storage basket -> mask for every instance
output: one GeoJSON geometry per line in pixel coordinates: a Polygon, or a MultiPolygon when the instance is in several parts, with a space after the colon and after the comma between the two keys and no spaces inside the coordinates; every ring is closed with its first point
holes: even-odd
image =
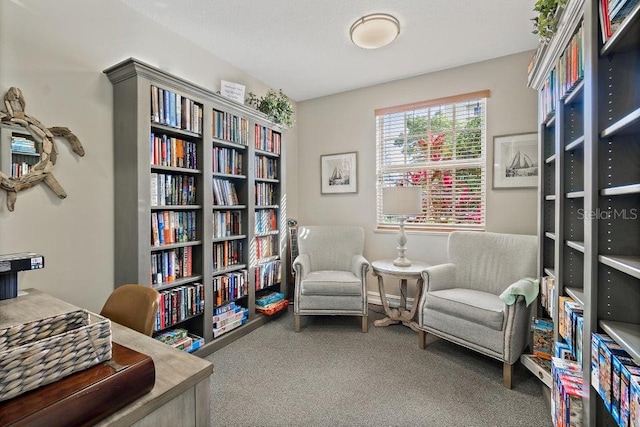
{"type": "Polygon", "coordinates": [[[110,320],[84,310],[78,310],[59,315],[9,327],[0,330],[0,401],[9,399],[31,390],[58,380],[71,374],[110,359],[112,350],[110,320]]]}

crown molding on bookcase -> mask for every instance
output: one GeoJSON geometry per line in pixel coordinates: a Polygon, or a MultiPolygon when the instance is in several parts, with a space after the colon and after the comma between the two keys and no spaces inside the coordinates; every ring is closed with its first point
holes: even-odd
{"type": "Polygon", "coordinates": [[[216,104],[221,108],[235,110],[246,117],[281,132],[288,130],[288,128],[280,126],[269,119],[267,115],[246,105],[235,102],[211,90],[182,79],[158,68],[132,57],[104,70],[113,85],[114,84],[137,75],[154,80],[162,79],[164,85],[176,90],[184,92],[186,90],[192,95],[210,100],[216,104]]]}
{"type": "Polygon", "coordinates": [[[566,47],[582,19],[585,4],[585,0],[570,0],[564,10],[557,25],[558,31],[550,42],[539,46],[536,52],[533,67],[529,75],[528,82],[528,86],[535,89],[540,89],[543,85],[550,72],[555,65],[553,58],[558,58],[566,47]]]}

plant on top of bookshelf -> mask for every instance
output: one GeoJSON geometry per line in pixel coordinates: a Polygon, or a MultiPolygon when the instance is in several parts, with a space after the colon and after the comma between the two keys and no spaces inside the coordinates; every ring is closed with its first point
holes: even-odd
{"type": "Polygon", "coordinates": [[[533,10],[538,13],[538,16],[532,19],[534,26],[533,34],[538,34],[541,43],[545,43],[549,42],[556,32],[560,13],[558,11],[565,6],[568,0],[537,0],[533,10]]]}
{"type": "Polygon", "coordinates": [[[254,93],[248,92],[247,103],[265,114],[276,123],[288,128],[293,127],[293,118],[292,120],[293,110],[289,98],[285,95],[281,89],[277,92],[270,88],[265,95],[261,97],[257,97],[254,93]]]}

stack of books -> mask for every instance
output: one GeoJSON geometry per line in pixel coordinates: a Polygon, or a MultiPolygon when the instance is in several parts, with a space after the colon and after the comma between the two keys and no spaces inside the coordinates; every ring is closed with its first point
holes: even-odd
{"type": "Polygon", "coordinates": [[[272,292],[261,297],[256,300],[256,312],[267,315],[272,315],[285,309],[288,305],[288,301],[283,293],[276,292],[272,292]]]}
{"type": "Polygon", "coordinates": [[[16,137],[11,137],[11,151],[15,153],[37,154],[35,143],[34,141],[26,138],[16,137]]]}
{"type": "Polygon", "coordinates": [[[213,317],[213,339],[240,326],[247,322],[249,310],[248,309],[238,305],[234,302],[231,302],[222,306],[215,308],[215,313],[213,317]]]}
{"type": "Polygon", "coordinates": [[[200,348],[204,343],[204,339],[196,335],[190,334],[186,329],[178,328],[176,329],[168,330],[154,337],[155,339],[160,341],[177,349],[186,351],[191,353],[200,348]]]}

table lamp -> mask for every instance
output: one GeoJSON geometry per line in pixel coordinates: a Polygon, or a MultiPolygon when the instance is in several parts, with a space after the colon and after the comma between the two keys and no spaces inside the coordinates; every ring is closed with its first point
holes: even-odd
{"type": "Polygon", "coordinates": [[[422,214],[422,188],[418,186],[413,187],[391,187],[383,188],[383,215],[400,216],[398,243],[398,256],[393,263],[395,266],[406,267],[411,266],[411,261],[405,257],[405,245],[407,240],[404,228],[404,223],[407,216],[417,215],[422,214]]]}

